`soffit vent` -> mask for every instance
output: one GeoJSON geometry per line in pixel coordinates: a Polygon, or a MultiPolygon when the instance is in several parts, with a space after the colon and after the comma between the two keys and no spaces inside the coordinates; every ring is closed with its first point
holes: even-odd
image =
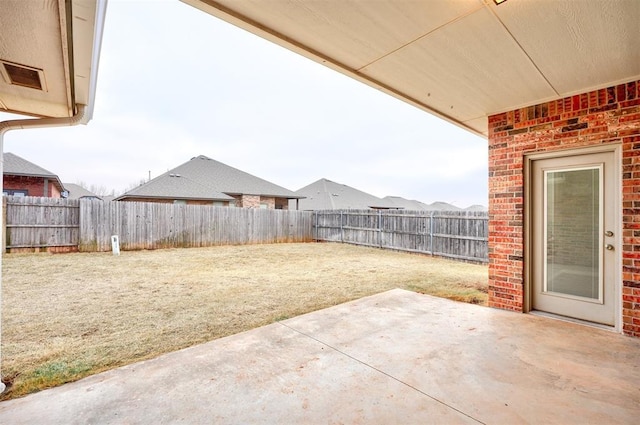
{"type": "Polygon", "coordinates": [[[42,91],[46,91],[46,89],[43,70],[23,65],[4,61],[0,61],[0,72],[6,81],[10,84],[34,89],[42,91]]]}

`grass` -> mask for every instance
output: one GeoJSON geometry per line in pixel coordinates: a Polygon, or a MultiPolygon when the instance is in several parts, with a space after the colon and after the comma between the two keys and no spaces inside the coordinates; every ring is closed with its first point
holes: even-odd
{"type": "Polygon", "coordinates": [[[9,385],[1,399],[13,398],[116,367],[295,316],[394,288],[400,288],[477,304],[486,304],[487,267],[418,255],[345,245],[343,244],[297,244],[257,245],[127,252],[115,257],[109,253],[42,254],[10,254],[4,256],[3,273],[2,380],[9,385]]]}

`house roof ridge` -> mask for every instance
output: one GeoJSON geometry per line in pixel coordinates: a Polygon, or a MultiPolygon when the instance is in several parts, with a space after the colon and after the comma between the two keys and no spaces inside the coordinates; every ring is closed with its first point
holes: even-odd
{"type": "Polygon", "coordinates": [[[243,194],[292,199],[301,198],[297,194],[290,190],[257,176],[204,155],[198,155],[185,162],[163,173],[157,177],[125,193],[118,198],[141,195],[143,191],[146,196],[175,196],[180,190],[193,193],[199,192],[208,199],[207,193],[214,192],[227,198],[233,198],[229,195],[243,194]],[[166,180],[171,177],[184,179],[182,184],[166,180]],[[188,180],[190,187],[183,185],[188,180]]]}

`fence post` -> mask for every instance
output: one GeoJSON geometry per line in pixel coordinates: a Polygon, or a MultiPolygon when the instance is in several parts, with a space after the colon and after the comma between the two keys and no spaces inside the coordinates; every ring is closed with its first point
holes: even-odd
{"type": "Polygon", "coordinates": [[[343,211],[340,211],[340,227],[341,243],[344,242],[344,235],[343,218],[343,211]]]}
{"type": "Polygon", "coordinates": [[[433,233],[434,225],[433,221],[434,219],[434,215],[435,211],[431,211],[430,218],[430,227],[429,231],[430,241],[430,248],[429,250],[432,256],[434,255],[433,248],[433,233]]]}
{"type": "Polygon", "coordinates": [[[7,225],[7,196],[2,196],[2,213],[1,222],[2,230],[0,239],[2,239],[1,244],[1,253],[6,253],[7,225]]]}
{"type": "Polygon", "coordinates": [[[315,229],[313,233],[312,234],[316,242],[318,239],[318,218],[319,214],[318,210],[313,212],[314,216],[314,220],[315,224],[314,229],[315,229]]]}
{"type": "Polygon", "coordinates": [[[382,236],[382,211],[380,210],[378,210],[378,226],[379,242],[379,246],[381,249],[383,245],[382,236]]]}

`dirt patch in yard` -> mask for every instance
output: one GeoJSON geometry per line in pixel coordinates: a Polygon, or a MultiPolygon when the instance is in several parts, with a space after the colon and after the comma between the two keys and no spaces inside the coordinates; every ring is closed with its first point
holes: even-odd
{"type": "Polygon", "coordinates": [[[34,391],[72,381],[88,375],[305,313],[395,288],[401,288],[478,304],[486,304],[487,267],[418,255],[339,244],[310,243],[240,246],[124,252],[119,257],[107,253],[35,254],[8,254],[3,259],[2,366],[3,380],[11,385],[0,399],[14,398],[34,391]]]}

